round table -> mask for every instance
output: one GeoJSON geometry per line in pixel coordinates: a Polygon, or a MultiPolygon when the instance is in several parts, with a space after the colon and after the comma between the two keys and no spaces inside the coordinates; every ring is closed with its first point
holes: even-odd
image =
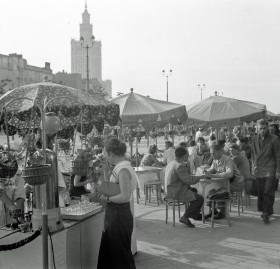
{"type": "Polygon", "coordinates": [[[140,175],[142,175],[146,173],[154,173],[158,176],[158,180],[161,181],[160,176],[161,171],[165,168],[155,167],[146,166],[142,166],[140,167],[133,167],[135,172],[136,172],[137,176],[137,186],[136,190],[137,204],[139,204],[140,190],[140,175]]]}

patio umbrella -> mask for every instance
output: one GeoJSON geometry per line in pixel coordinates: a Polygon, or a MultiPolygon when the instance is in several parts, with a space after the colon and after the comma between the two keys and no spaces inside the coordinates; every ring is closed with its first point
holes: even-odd
{"type": "Polygon", "coordinates": [[[153,126],[162,127],[169,123],[177,124],[178,121],[183,122],[187,121],[187,114],[185,105],[181,105],[173,103],[155,99],[138,94],[134,93],[132,88],[131,92],[116,98],[111,101],[119,105],[120,109],[120,117],[124,125],[136,127],[139,121],[141,120],[142,124],[145,129],[151,129],[153,126]]]}
{"type": "MultiPolygon", "coordinates": [[[[111,100],[120,106],[120,117],[123,124],[130,127],[132,137],[132,129],[139,126],[139,122],[146,130],[150,130],[154,127],[160,128],[165,126],[170,122],[173,126],[179,122],[185,122],[187,118],[186,106],[169,102],[158,100],[138,94],[134,93],[132,88],[131,92],[111,100]]],[[[138,153],[138,148],[137,139],[136,140],[136,157],[138,153]]],[[[131,143],[131,158],[132,156],[132,141],[131,143]]],[[[136,161],[137,164],[137,158],[136,161]]]]}
{"type": "Polygon", "coordinates": [[[209,98],[193,104],[186,106],[188,113],[189,118],[188,120],[188,124],[195,124],[201,126],[210,126],[216,128],[224,126],[232,127],[239,124],[243,122],[249,122],[257,120],[264,116],[266,111],[266,105],[261,104],[229,98],[221,96],[216,95],[209,98]]]}
{"type": "Polygon", "coordinates": [[[268,120],[276,120],[280,119],[280,115],[278,113],[278,115],[270,111],[267,111],[267,112],[266,116],[268,120]]]}

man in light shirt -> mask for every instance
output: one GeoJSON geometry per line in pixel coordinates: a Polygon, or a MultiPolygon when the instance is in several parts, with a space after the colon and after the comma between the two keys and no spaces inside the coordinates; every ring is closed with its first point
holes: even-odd
{"type": "MultiPolygon", "coordinates": [[[[230,191],[233,192],[237,192],[242,191],[243,187],[243,178],[233,160],[228,156],[223,153],[223,149],[220,143],[217,145],[212,145],[211,149],[210,150],[211,154],[213,157],[213,161],[211,166],[205,173],[208,178],[228,178],[230,181],[230,191]]],[[[220,219],[225,218],[225,214],[224,209],[223,207],[220,212],[216,215],[213,217],[216,219],[220,219]]]]}
{"type": "Polygon", "coordinates": [[[170,141],[166,141],[165,143],[165,147],[166,149],[163,155],[163,164],[167,165],[170,162],[174,160],[175,160],[175,150],[173,146],[173,143],[170,141]]]}
{"type": "Polygon", "coordinates": [[[199,137],[203,137],[204,136],[203,129],[204,128],[199,128],[199,129],[196,133],[195,137],[195,141],[198,142],[199,137]]]}

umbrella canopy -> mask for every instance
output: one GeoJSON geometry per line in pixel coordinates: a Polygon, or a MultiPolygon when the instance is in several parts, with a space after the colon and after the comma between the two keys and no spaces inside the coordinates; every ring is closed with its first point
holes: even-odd
{"type": "Polygon", "coordinates": [[[188,124],[195,124],[201,126],[209,126],[217,128],[224,126],[234,126],[239,124],[242,122],[249,122],[257,120],[265,115],[266,109],[266,105],[251,102],[234,99],[216,95],[209,98],[193,104],[187,106],[188,115],[189,117],[188,124]]]}
{"type": "Polygon", "coordinates": [[[270,111],[267,111],[267,115],[266,116],[268,120],[276,120],[280,119],[280,115],[278,113],[278,115],[270,111]]]}
{"type": "Polygon", "coordinates": [[[141,119],[142,126],[147,129],[151,128],[156,125],[158,127],[164,127],[168,123],[177,124],[178,121],[185,122],[187,118],[186,106],[154,99],[137,94],[133,92],[132,88],[130,93],[129,93],[113,99],[113,102],[119,105],[120,109],[120,116],[123,124],[131,126],[136,126],[141,119]]]}
{"type": "Polygon", "coordinates": [[[102,98],[95,98],[83,91],[51,82],[44,82],[22,86],[14,89],[1,96],[0,101],[0,111],[5,107],[9,115],[9,120],[11,120],[14,125],[24,125],[24,123],[30,119],[31,113],[31,108],[35,106],[38,119],[44,104],[44,100],[51,101],[47,107],[47,111],[53,111],[57,113],[60,112],[60,117],[64,126],[76,125],[76,124],[81,122],[81,114],[83,114],[83,118],[86,123],[90,122],[95,123],[106,120],[111,121],[119,118],[119,109],[118,105],[106,100],[102,98]],[[31,100],[23,99],[25,98],[29,98],[31,100]]]}

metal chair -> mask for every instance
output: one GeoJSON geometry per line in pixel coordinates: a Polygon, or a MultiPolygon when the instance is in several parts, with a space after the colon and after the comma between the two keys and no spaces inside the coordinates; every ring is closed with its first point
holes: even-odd
{"type": "Polygon", "coordinates": [[[212,229],[214,226],[214,210],[216,202],[217,203],[219,203],[219,208],[223,207],[224,209],[225,207],[225,213],[226,217],[229,227],[231,227],[230,218],[230,213],[229,215],[230,207],[229,209],[231,202],[231,198],[227,199],[209,199],[207,200],[211,202],[212,213],[211,218],[212,229]]]}
{"type": "Polygon", "coordinates": [[[173,227],[175,227],[175,207],[178,206],[178,209],[179,221],[181,217],[180,210],[180,206],[185,204],[183,203],[182,203],[177,200],[175,200],[171,198],[165,198],[166,206],[166,225],[168,221],[168,207],[171,206],[172,206],[173,212],[173,227]]]}

